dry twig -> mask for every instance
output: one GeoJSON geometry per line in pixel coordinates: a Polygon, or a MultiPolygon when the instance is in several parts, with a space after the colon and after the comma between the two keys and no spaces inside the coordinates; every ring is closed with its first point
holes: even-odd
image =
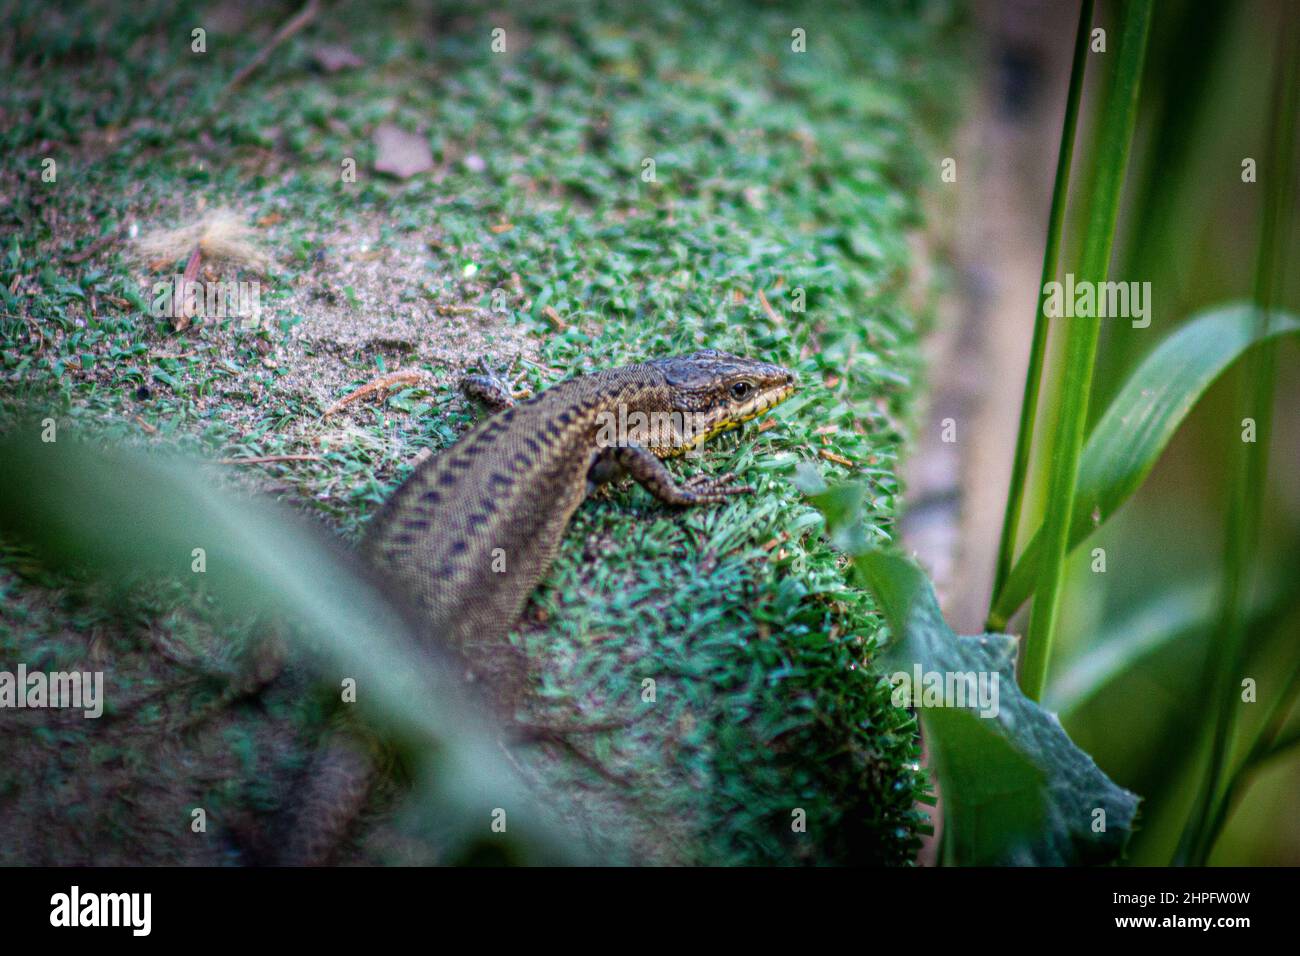
{"type": "Polygon", "coordinates": [[[223,93],[229,93],[242,84],[255,70],[261,66],[280,45],[307,26],[315,18],[319,11],[319,0],[309,0],[302,9],[276,32],[268,43],[244,67],[240,69],[227,85],[223,93]]]}
{"type": "Polygon", "coordinates": [[[417,384],[425,380],[425,373],[415,369],[399,369],[375,378],[339,399],[323,413],[322,417],[328,417],[350,404],[370,394],[381,391],[386,391],[398,385],[417,384]]]}
{"type": "Polygon", "coordinates": [[[769,319],[775,323],[780,324],[784,324],[784,317],[776,311],[767,298],[764,292],[760,289],[757,294],[761,305],[769,319]]]}

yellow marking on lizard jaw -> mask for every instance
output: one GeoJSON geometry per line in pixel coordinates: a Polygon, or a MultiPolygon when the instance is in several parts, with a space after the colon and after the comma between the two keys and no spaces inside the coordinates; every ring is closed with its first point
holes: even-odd
{"type": "Polygon", "coordinates": [[[796,386],[790,385],[783,387],[772,396],[771,400],[765,404],[761,402],[755,406],[753,410],[739,417],[728,419],[712,426],[709,430],[692,436],[686,441],[670,449],[663,457],[676,457],[705,443],[723,432],[736,429],[741,425],[764,414],[793,395],[796,386]]]}

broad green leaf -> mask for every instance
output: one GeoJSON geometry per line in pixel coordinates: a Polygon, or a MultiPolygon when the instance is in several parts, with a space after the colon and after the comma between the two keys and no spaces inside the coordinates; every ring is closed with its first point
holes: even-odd
{"type": "Polygon", "coordinates": [[[464,693],[454,663],[427,640],[419,640],[398,609],[345,548],[270,502],[239,496],[214,483],[191,461],[128,449],[94,448],[59,433],[56,442],[43,442],[41,425],[28,423],[0,437],[0,531],[9,542],[29,547],[53,567],[75,569],[109,582],[151,579],[200,580],[205,592],[222,612],[270,610],[299,626],[288,630],[291,636],[309,635],[322,673],[356,678],[359,702],[384,729],[424,759],[423,778],[433,782],[421,794],[428,830],[446,849],[448,859],[484,841],[494,807],[509,811],[510,835],[492,839],[510,858],[531,862],[568,862],[581,855],[581,841],[563,832],[506,761],[492,719],[464,693]],[[206,567],[201,576],[194,571],[195,549],[202,549],[206,567]]]}
{"type": "Polygon", "coordinates": [[[908,561],[874,550],[853,557],[854,567],[879,601],[894,637],[878,661],[899,674],[971,675],[990,691],[973,705],[918,707],[932,749],[945,811],[945,861],[969,865],[1061,865],[1110,863],[1121,856],[1131,834],[1139,797],[1115,784],[1067,736],[1058,719],[1022,695],[1015,678],[1016,639],[1004,634],[956,636],[943,619],[933,592],[923,573],[908,561]]]}
{"type": "MultiPolygon", "coordinates": [[[[1210,386],[1253,345],[1300,330],[1300,319],[1289,313],[1272,313],[1266,332],[1259,334],[1256,309],[1249,303],[1234,303],[1197,314],[1159,344],[1133,373],[1097,423],[1087,441],[1081,457],[1068,546],[1073,549],[1106,520],[1140,487],[1185,418],[1210,386]]],[[[1035,534],[1016,563],[989,617],[993,624],[1002,626],[1033,592],[1040,560],[1040,533],[1035,534]]]]}

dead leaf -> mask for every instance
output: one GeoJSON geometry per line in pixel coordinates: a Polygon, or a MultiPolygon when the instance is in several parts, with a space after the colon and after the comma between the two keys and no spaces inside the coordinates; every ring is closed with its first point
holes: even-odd
{"type": "Polygon", "coordinates": [[[772,306],[764,292],[760,289],[757,294],[761,305],[764,311],[770,320],[777,324],[784,324],[784,317],[777,312],[772,306]]]}
{"type": "Polygon", "coordinates": [[[848,468],[854,467],[854,463],[849,459],[827,449],[823,448],[818,450],[819,456],[826,460],[830,461],[848,468]]]}
{"type": "Polygon", "coordinates": [[[374,140],[377,153],[375,164],[376,171],[389,174],[402,179],[430,170],[434,165],[431,149],[426,137],[408,132],[390,123],[385,123],[375,131],[374,140]]]}
{"type": "Polygon", "coordinates": [[[546,306],[542,311],[543,315],[552,325],[557,331],[562,332],[566,331],[568,327],[557,311],[552,306],[546,306]]]}

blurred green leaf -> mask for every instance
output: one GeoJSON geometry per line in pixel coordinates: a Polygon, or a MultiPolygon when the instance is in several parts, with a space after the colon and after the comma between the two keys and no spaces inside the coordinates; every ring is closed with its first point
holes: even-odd
{"type": "MultiPolygon", "coordinates": [[[[1260,334],[1253,305],[1242,302],[1219,307],[1199,313],[1165,339],[1135,370],[1091,432],[1082,454],[1069,540],[1070,549],[1077,546],[1118,509],[1140,486],[1187,415],[1212,384],[1252,346],[1300,330],[1300,319],[1289,313],[1273,313],[1266,332],[1260,334]]],[[[1040,534],[1035,534],[1015,565],[1001,594],[995,600],[989,623],[1001,627],[1032,594],[1040,560],[1040,534]]]]}
{"type": "Polygon", "coordinates": [[[1043,702],[1060,714],[1067,716],[1085,704],[1137,664],[1173,642],[1186,638],[1190,631],[1206,627],[1214,607],[1215,589],[1208,579],[1157,593],[1150,602],[1141,606],[1108,629],[1111,633],[1059,668],[1060,673],[1049,685],[1043,702]]]}
{"type": "Polygon", "coordinates": [[[79,571],[108,582],[168,578],[200,584],[221,612],[272,611],[300,626],[286,629],[292,637],[308,636],[327,679],[356,678],[359,706],[390,735],[410,747],[424,765],[419,778],[431,783],[418,797],[425,826],[449,859],[480,851],[485,844],[498,847],[508,859],[534,863],[574,861],[583,843],[567,837],[506,761],[493,720],[465,694],[452,659],[431,640],[419,640],[400,608],[343,545],[266,501],[239,496],[219,486],[191,461],[129,449],[92,447],[60,433],[57,441],[44,442],[39,423],[28,423],[0,437],[0,531],[9,541],[29,547],[50,566],[79,571]],[[489,833],[493,809],[509,812],[509,835],[489,833]],[[194,569],[201,548],[205,571],[194,569]]]}

